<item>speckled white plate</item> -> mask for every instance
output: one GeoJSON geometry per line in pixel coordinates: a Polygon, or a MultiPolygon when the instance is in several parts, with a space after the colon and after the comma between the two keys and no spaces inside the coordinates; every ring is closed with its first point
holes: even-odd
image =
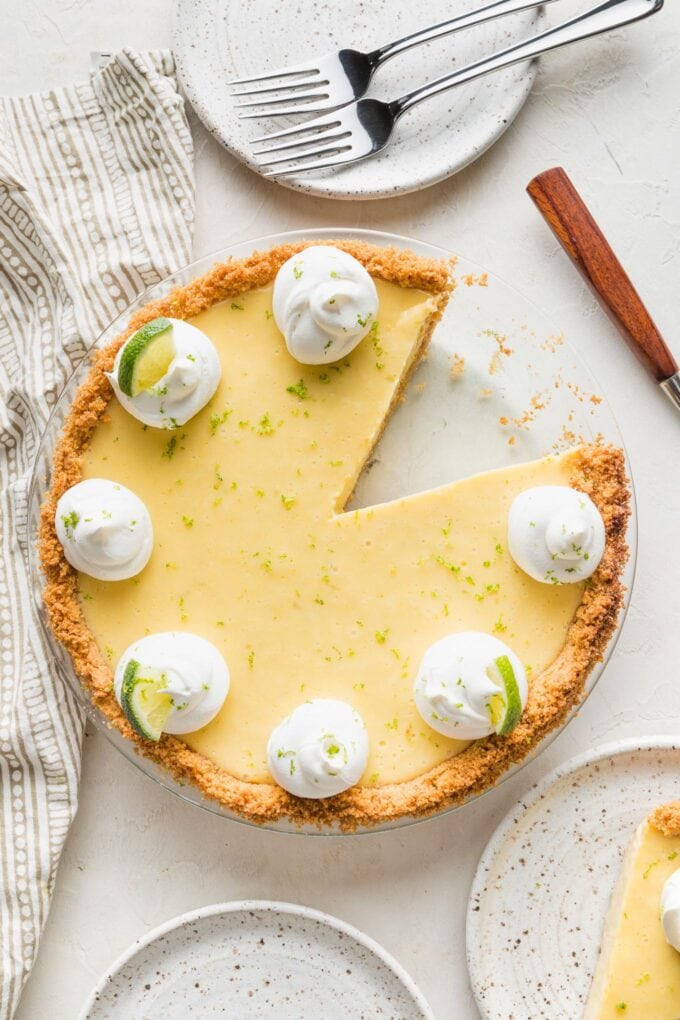
{"type": "Polygon", "coordinates": [[[572,1020],[581,1016],[597,960],[605,915],[624,852],[637,826],[654,806],[680,797],[680,740],[663,737],[613,742],[561,765],[533,788],[500,824],[482,855],[472,887],[467,918],[467,954],[472,987],[484,1020],[572,1020]]]}
{"type": "MultiPolygon", "coordinates": [[[[367,51],[480,5],[474,0],[422,0],[296,0],[296,4],[251,0],[177,0],[173,45],[181,83],[196,112],[211,133],[246,165],[258,171],[248,140],[296,122],[290,119],[240,120],[226,84],[230,79],[247,77],[272,69],[300,63],[307,56],[322,55],[345,46],[367,51]]],[[[402,119],[385,153],[342,169],[281,178],[280,184],[311,194],[342,199],[371,199],[424,188],[453,174],[480,156],[508,127],[527,98],[536,72],[536,62],[512,67],[457,88],[421,104],[402,119]]],[[[424,45],[392,59],[377,71],[368,95],[391,100],[538,31],[543,16],[540,8],[483,24],[424,45]]]]}
{"type": "Polygon", "coordinates": [[[80,1020],[181,1020],[188,1018],[228,1017],[232,1020],[297,1020],[309,1018],[367,1020],[380,1017],[391,1020],[434,1020],[432,1012],[410,977],[381,946],[349,924],[308,907],[265,901],[243,901],[209,906],[177,917],[133,944],[103,977],[81,1012],[80,1020]]]}

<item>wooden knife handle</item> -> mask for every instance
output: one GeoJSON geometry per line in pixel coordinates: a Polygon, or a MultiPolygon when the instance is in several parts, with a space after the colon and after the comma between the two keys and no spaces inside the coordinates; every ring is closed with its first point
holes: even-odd
{"type": "Polygon", "coordinates": [[[678,365],[625,271],[563,168],[555,167],[536,176],[528,185],[527,191],[566,251],[595,290],[637,355],[660,383],[678,372],[678,365]]]}

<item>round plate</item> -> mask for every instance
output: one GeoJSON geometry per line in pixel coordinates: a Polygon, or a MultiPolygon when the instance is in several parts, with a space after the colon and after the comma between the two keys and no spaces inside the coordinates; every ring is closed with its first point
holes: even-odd
{"type": "Polygon", "coordinates": [[[597,961],[605,917],[624,852],[638,825],[655,806],[680,797],[680,741],[668,737],[614,742],[570,760],[536,785],[498,827],[482,855],[472,887],[467,916],[467,953],[472,986],[480,1012],[486,1020],[508,1020],[531,1017],[535,1020],[569,1020],[581,1016],[597,961]]]}
{"type": "MultiPolygon", "coordinates": [[[[597,382],[548,319],[527,298],[462,257],[456,262],[457,289],[433,337],[428,357],[418,368],[358,484],[350,508],[382,502],[431,488],[489,469],[520,463],[564,448],[580,440],[591,441],[600,437],[622,448],[623,441],[597,382]],[[462,374],[450,374],[453,363],[462,368],[462,374]]],[[[452,258],[451,253],[416,240],[380,232],[333,228],[283,233],[233,245],[184,268],[140,296],[98,339],[92,349],[102,348],[121,332],[135,309],[206,272],[217,261],[248,256],[253,251],[302,240],[353,239],[384,246],[407,248],[425,257],[452,258]]],[[[95,709],[74,674],[68,654],[51,634],[42,602],[42,580],[34,542],[30,542],[35,605],[58,669],[98,728],[131,761],[147,775],[185,799],[226,817],[242,820],[188,785],[179,786],[169,774],[144,757],[95,709]]],[[[86,357],[67,383],[48,422],[36,458],[29,495],[29,520],[33,536],[37,531],[41,502],[50,484],[53,450],[75,393],[90,368],[86,357]]],[[[614,648],[624,618],[633,581],[637,534],[634,500],[627,537],[631,555],[623,580],[629,592],[603,663],[597,664],[587,680],[587,694],[592,690],[614,648]]],[[[561,731],[557,728],[523,764],[530,760],[561,731]]],[[[414,822],[407,816],[383,827],[389,829],[414,822]]],[[[271,826],[282,831],[303,831],[281,822],[271,826]]]]}
{"type": "MultiPolygon", "coordinates": [[[[299,122],[300,118],[269,118],[241,120],[226,82],[301,63],[306,55],[319,56],[352,45],[364,52],[454,16],[450,0],[383,0],[324,3],[319,0],[297,0],[293,17],[289,6],[264,0],[249,0],[246,11],[240,0],[177,0],[173,46],[181,83],[197,114],[216,139],[253,170],[261,172],[251,152],[251,139],[299,122]]],[[[536,73],[536,62],[519,65],[465,84],[417,106],[402,118],[386,151],[372,158],[337,170],[321,171],[280,178],[280,183],[308,194],[344,199],[371,199],[417,190],[453,175],[481,155],[508,127],[527,98],[536,73]]],[[[541,9],[537,8],[462,31],[395,57],[377,70],[368,95],[390,100],[538,32],[542,19],[541,9]]],[[[456,0],[455,14],[480,6],[478,0],[456,0]]]]}
{"type": "Polygon", "coordinates": [[[80,1020],[128,1020],[132,1017],[162,1017],[166,1020],[184,1020],[188,1017],[232,1016],[242,1020],[321,1018],[325,1020],[384,1017],[393,1020],[434,1020],[433,1014],[411,978],[381,946],[349,924],[315,910],[290,904],[264,901],[243,901],[205,907],[171,920],[131,946],[99,982],[80,1015],[80,1020]]]}

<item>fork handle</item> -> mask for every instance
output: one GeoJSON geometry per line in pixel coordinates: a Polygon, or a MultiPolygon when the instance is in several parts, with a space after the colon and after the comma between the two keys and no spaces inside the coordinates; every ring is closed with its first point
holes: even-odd
{"type": "Polygon", "coordinates": [[[659,382],[669,380],[678,370],[678,365],[625,271],[564,169],[557,166],[540,174],[530,181],[527,191],[565,250],[595,290],[638,356],[659,382]]]}
{"type": "Polygon", "coordinates": [[[505,67],[532,59],[549,51],[647,17],[657,12],[663,5],[664,0],[605,0],[605,2],[583,14],[560,24],[544,32],[449,74],[411,92],[390,104],[390,109],[395,118],[418,103],[464,83],[505,67]]]}
{"type": "Polygon", "coordinates": [[[382,46],[368,55],[376,68],[385,61],[413,47],[432,40],[444,37],[450,34],[502,16],[508,15],[536,7],[555,0],[494,0],[482,7],[439,23],[382,46]]]}

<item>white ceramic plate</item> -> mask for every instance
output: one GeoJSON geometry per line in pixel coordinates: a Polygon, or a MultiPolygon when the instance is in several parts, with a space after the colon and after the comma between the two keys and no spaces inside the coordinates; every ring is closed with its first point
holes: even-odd
{"type": "Polygon", "coordinates": [[[354,927],[319,911],[296,905],[263,901],[243,901],[204,907],[171,920],[132,945],[103,977],[82,1010],[80,1020],[183,1020],[189,1018],[228,1017],[237,1020],[298,1020],[302,1018],[345,1019],[434,1020],[432,1012],[410,977],[382,947],[354,927]]]}
{"type": "MultiPolygon", "coordinates": [[[[226,82],[289,65],[345,47],[368,50],[482,5],[476,0],[404,0],[296,0],[295,5],[258,0],[177,0],[173,48],[182,85],[196,112],[211,133],[240,160],[257,171],[248,140],[296,122],[289,119],[240,120],[226,82]]],[[[378,156],[336,171],[321,171],[279,179],[286,186],[314,195],[346,199],[371,199],[417,190],[453,175],[481,155],[511,123],[529,94],[536,71],[536,63],[519,65],[471,82],[421,104],[403,117],[387,150],[378,156]]],[[[388,101],[537,32],[542,19],[541,8],[482,24],[409,51],[390,60],[377,71],[368,94],[388,101]]]]}
{"type": "MultiPolygon", "coordinates": [[[[600,436],[621,448],[624,443],[598,384],[549,319],[524,296],[462,257],[456,263],[457,289],[433,337],[427,359],[420,364],[359,481],[350,507],[366,506],[429,489],[489,469],[513,465],[565,448],[578,440],[591,441],[600,436]],[[465,362],[462,374],[452,380],[450,370],[454,354],[465,362]]],[[[249,256],[253,251],[306,239],[357,239],[378,245],[408,248],[425,257],[450,258],[451,253],[416,240],[380,232],[333,228],[283,233],[236,244],[188,266],[144,293],[100,335],[94,347],[104,346],[122,331],[135,309],[206,272],[216,261],[249,256]]],[[[67,652],[52,638],[42,603],[42,584],[35,543],[31,543],[35,604],[58,669],[99,729],[135,766],[183,798],[229,818],[236,817],[188,785],[181,786],[144,756],[97,712],[75,676],[67,652]]],[[[29,496],[30,526],[34,535],[38,527],[40,504],[49,485],[52,452],[77,388],[89,368],[87,358],[70,378],[53,411],[37,453],[29,496]]],[[[637,529],[634,504],[627,536],[631,556],[624,577],[627,604],[634,577],[637,529]]],[[[615,645],[625,614],[625,608],[604,659],[588,677],[587,694],[593,689],[615,645]]],[[[389,828],[412,823],[408,816],[384,827],[389,828]]],[[[541,749],[560,732],[558,728],[540,745],[541,749]]],[[[274,829],[292,830],[287,823],[277,822],[274,829]]]]}
{"type": "Polygon", "coordinates": [[[572,1020],[582,1014],[598,956],[605,915],[624,852],[638,824],[657,805],[680,797],[680,739],[650,738],[611,743],[568,761],[535,786],[503,820],[482,855],[471,891],[467,920],[467,953],[472,986],[480,1012],[486,1020],[572,1020]]]}

